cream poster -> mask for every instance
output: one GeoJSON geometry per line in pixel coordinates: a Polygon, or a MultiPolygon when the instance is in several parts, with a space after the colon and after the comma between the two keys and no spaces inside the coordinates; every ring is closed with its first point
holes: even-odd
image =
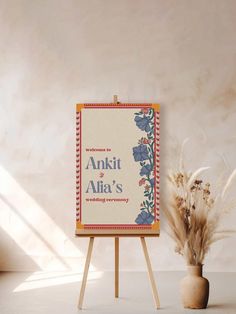
{"type": "Polygon", "coordinates": [[[76,196],[77,226],[78,230],[126,230],[157,230],[159,218],[159,106],[150,104],[120,104],[116,105],[106,104],[86,104],[77,106],[76,127],[76,196]]]}

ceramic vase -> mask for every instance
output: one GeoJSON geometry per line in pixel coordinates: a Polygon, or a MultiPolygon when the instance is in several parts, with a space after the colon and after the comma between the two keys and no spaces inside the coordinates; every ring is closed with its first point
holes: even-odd
{"type": "Polygon", "coordinates": [[[203,265],[189,265],[188,267],[187,265],[188,272],[187,276],[186,276],[181,280],[180,287],[181,297],[184,308],[197,309],[203,309],[207,307],[209,295],[209,281],[205,278],[202,275],[202,271],[203,265]]]}

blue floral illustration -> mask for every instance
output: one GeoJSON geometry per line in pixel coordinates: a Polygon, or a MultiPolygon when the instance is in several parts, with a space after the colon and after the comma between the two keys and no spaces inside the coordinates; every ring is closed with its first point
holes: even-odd
{"type": "Polygon", "coordinates": [[[134,120],[135,120],[136,124],[142,131],[149,132],[151,128],[150,125],[150,119],[146,116],[144,115],[143,117],[137,116],[136,116],[134,120]]]}
{"type": "Polygon", "coordinates": [[[133,147],[133,154],[135,161],[143,161],[148,159],[148,151],[146,145],[140,144],[139,146],[135,147],[133,147]]]}
{"type": "Polygon", "coordinates": [[[154,218],[154,216],[152,214],[145,211],[142,211],[137,217],[135,221],[138,224],[151,224],[153,222],[154,218]]]}
{"type": "Polygon", "coordinates": [[[148,165],[144,165],[141,169],[140,174],[140,176],[145,176],[143,175],[147,176],[150,175],[150,174],[152,170],[152,166],[150,164],[146,164],[148,165]]]}
{"type": "Polygon", "coordinates": [[[152,188],[153,186],[154,188],[154,178],[151,178],[149,182],[150,182],[152,188]]]}
{"type": "Polygon", "coordinates": [[[138,146],[133,147],[133,155],[135,162],[139,162],[141,168],[139,173],[142,178],[140,179],[138,183],[140,187],[143,186],[144,188],[144,201],[140,205],[140,209],[141,213],[139,213],[135,221],[138,224],[152,224],[154,220],[154,187],[155,181],[153,175],[154,141],[154,110],[150,108],[144,108],[136,113],[134,120],[137,126],[140,130],[144,132],[145,136],[138,140],[138,146]]]}

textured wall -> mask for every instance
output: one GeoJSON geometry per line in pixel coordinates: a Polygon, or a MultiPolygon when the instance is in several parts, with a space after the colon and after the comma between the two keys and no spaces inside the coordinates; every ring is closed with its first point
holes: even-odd
{"type": "MultiPolygon", "coordinates": [[[[67,269],[81,269],[87,245],[87,239],[74,239],[75,151],[75,102],[110,102],[113,94],[118,94],[122,102],[159,102],[162,106],[162,171],[176,164],[176,154],[172,148],[182,142],[186,137],[190,138],[186,151],[186,165],[192,169],[205,165],[213,166],[208,178],[214,180],[218,171],[224,170],[224,158],[226,175],[236,166],[236,42],[235,38],[236,24],[236,1],[146,0],[94,0],[6,1],[0,0],[0,149],[0,266],[2,270],[67,269]]],[[[154,269],[184,269],[184,261],[173,252],[173,244],[163,231],[160,239],[147,239],[154,269]]],[[[207,270],[236,271],[235,237],[214,245],[206,261],[207,270]]],[[[145,265],[139,241],[135,239],[121,239],[121,269],[144,269],[145,265]]],[[[93,266],[98,269],[113,269],[113,239],[96,239],[93,258],[93,266]]],[[[232,229],[236,217],[236,210],[226,219],[225,226],[232,229]]],[[[231,190],[235,195],[236,183],[231,190]]]]}

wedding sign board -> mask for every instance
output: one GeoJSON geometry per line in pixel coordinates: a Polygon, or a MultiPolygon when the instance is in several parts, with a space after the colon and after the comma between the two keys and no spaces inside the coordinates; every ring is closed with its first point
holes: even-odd
{"type": "Polygon", "coordinates": [[[115,234],[122,235],[159,235],[159,181],[160,129],[159,125],[160,109],[158,104],[76,104],[76,235],[111,235],[115,234]]]}

